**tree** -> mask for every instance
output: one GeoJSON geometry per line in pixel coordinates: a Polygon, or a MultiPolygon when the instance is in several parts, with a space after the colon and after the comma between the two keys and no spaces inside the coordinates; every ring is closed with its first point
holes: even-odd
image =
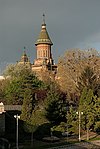
{"type": "Polygon", "coordinates": [[[39,103],[37,95],[38,95],[38,90],[40,94],[40,91],[46,88],[45,84],[40,80],[37,77],[28,66],[22,65],[10,65],[5,71],[5,76],[9,76],[8,79],[9,81],[7,85],[6,84],[5,93],[5,97],[7,101],[7,104],[20,104],[22,105],[22,109],[21,118],[24,122],[24,127],[27,132],[29,132],[33,133],[35,131],[39,124],[45,122],[44,118],[42,117],[40,122],[40,118],[39,116],[41,115],[39,111],[35,109],[37,109],[39,103]],[[37,121],[37,117],[38,115],[38,119],[37,121]]]}
{"type": "Polygon", "coordinates": [[[16,79],[9,81],[9,83],[5,86],[4,91],[4,97],[6,100],[6,104],[22,104],[23,100],[22,86],[22,82],[18,79],[16,79]]]}
{"type": "Polygon", "coordinates": [[[66,116],[67,118],[67,123],[68,133],[71,133],[78,134],[78,115],[76,114],[77,110],[76,107],[74,107],[70,106],[69,110],[66,116]]]}
{"type": "Polygon", "coordinates": [[[81,75],[81,74],[87,66],[88,66],[92,69],[94,73],[97,77],[98,79],[100,75],[100,64],[99,66],[100,60],[100,56],[98,52],[94,49],[80,50],[82,49],[69,49],[59,58],[58,63],[58,68],[56,80],[60,86],[61,90],[70,94],[70,93],[72,94],[73,93],[77,93],[79,96],[78,84],[79,78],[81,75]]]}
{"type": "Polygon", "coordinates": [[[96,102],[94,108],[95,106],[96,116],[96,120],[94,126],[94,130],[98,133],[100,133],[100,97],[98,98],[97,98],[96,102]]]}
{"type": "Polygon", "coordinates": [[[87,90],[91,89],[95,92],[97,88],[98,84],[98,80],[96,75],[93,70],[93,69],[88,66],[87,66],[81,74],[81,76],[79,78],[78,87],[80,91],[83,91],[84,87],[85,88],[89,89],[87,90]]]}
{"type": "Polygon", "coordinates": [[[89,139],[89,135],[88,134],[89,134],[89,130],[90,128],[93,129],[94,127],[95,122],[97,121],[98,111],[99,109],[100,111],[100,109],[97,105],[98,101],[98,99],[95,95],[94,97],[93,90],[91,89],[88,90],[87,88],[84,88],[82,94],[80,98],[79,106],[79,110],[80,112],[83,111],[82,119],[83,129],[86,130],[87,130],[87,141],[89,139]]]}
{"type": "Polygon", "coordinates": [[[50,121],[53,125],[56,125],[60,123],[61,122],[66,120],[66,107],[65,100],[62,98],[60,93],[56,92],[53,90],[52,90],[48,92],[47,97],[45,103],[46,107],[45,105],[45,116],[49,122],[50,121]]]}
{"type": "Polygon", "coordinates": [[[85,131],[86,133],[87,131],[87,141],[89,138],[89,133],[90,129],[93,130],[99,131],[97,130],[99,130],[100,116],[100,98],[99,98],[95,95],[94,94],[92,89],[90,89],[84,88],[82,93],[81,94],[79,101],[79,106],[77,107],[73,107],[71,106],[67,114],[67,125],[69,134],[71,132],[72,132],[76,134],[78,133],[78,129],[79,119],[78,114],[77,116],[76,112],[84,113],[81,116],[80,120],[81,120],[80,126],[81,124],[81,130],[85,131]]]}
{"type": "Polygon", "coordinates": [[[35,106],[35,98],[33,93],[32,90],[31,91],[28,87],[26,91],[25,89],[23,104],[22,106],[22,110],[21,119],[24,121],[28,121],[26,122],[30,121],[31,116],[35,106]]]}
{"type": "Polygon", "coordinates": [[[9,82],[10,81],[6,79],[4,80],[0,80],[0,101],[2,101],[5,105],[7,101],[6,102],[5,96],[5,92],[4,91],[6,87],[9,82]]]}
{"type": "Polygon", "coordinates": [[[29,73],[30,74],[32,72],[29,66],[23,64],[17,65],[19,64],[10,64],[12,65],[8,65],[4,71],[3,75],[6,77],[9,77],[11,79],[16,78],[19,77],[17,78],[27,75],[29,73]]]}
{"type": "Polygon", "coordinates": [[[43,88],[44,87],[44,83],[38,79],[35,75],[30,69],[29,67],[21,65],[22,66],[18,65],[19,66],[13,65],[12,67],[12,65],[8,67],[6,71],[5,69],[5,75],[10,77],[8,77],[9,82],[6,86],[4,90],[5,94],[5,98],[7,99],[7,103],[10,104],[21,104],[23,103],[24,95],[25,91],[28,89],[29,89],[33,92],[35,93],[37,89],[43,88]]]}
{"type": "Polygon", "coordinates": [[[33,134],[37,129],[38,127],[44,123],[48,122],[47,121],[44,116],[43,113],[44,112],[43,109],[36,104],[37,103],[36,98],[34,94],[30,88],[27,88],[27,89],[24,94],[24,98],[22,107],[21,120],[25,121],[24,122],[24,130],[29,133],[31,133],[31,144],[33,147],[33,134]]]}

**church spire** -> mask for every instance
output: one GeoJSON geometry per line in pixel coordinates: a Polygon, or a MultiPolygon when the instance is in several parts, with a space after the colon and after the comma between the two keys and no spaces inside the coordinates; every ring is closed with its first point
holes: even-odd
{"type": "Polygon", "coordinates": [[[43,24],[45,24],[45,14],[43,12],[43,24]]]}
{"type": "Polygon", "coordinates": [[[46,28],[45,18],[45,14],[43,14],[43,20],[42,27],[40,33],[40,34],[35,44],[36,45],[40,44],[44,44],[53,45],[53,44],[50,38],[46,28]]]}
{"type": "Polygon", "coordinates": [[[26,51],[26,47],[24,47],[24,51],[22,56],[21,57],[20,62],[26,63],[29,62],[29,59],[27,55],[25,49],[26,51]]]}

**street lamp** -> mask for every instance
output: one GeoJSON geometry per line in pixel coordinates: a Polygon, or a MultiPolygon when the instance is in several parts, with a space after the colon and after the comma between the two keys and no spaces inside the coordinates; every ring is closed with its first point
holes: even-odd
{"type": "Polygon", "coordinates": [[[79,115],[79,143],[81,141],[81,137],[80,133],[81,127],[80,128],[81,122],[81,115],[84,113],[79,111],[75,113],[79,115]]]}
{"type": "Polygon", "coordinates": [[[19,149],[18,144],[18,119],[20,119],[20,115],[19,117],[18,114],[13,116],[15,117],[13,118],[16,118],[16,149],[19,149]]]}

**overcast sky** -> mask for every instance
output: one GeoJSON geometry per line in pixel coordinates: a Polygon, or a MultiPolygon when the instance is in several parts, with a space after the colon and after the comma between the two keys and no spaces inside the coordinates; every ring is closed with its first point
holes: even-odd
{"type": "Polygon", "coordinates": [[[100,46],[100,0],[0,0],[0,71],[1,73],[3,67],[7,64],[14,63],[19,60],[24,50],[24,45],[27,49],[26,51],[29,58],[30,56],[31,64],[33,61],[35,57],[36,59],[36,52],[35,45],[34,45],[41,30],[42,18],[43,13],[45,13],[45,21],[47,26],[47,30],[51,39],[53,43],[52,49],[53,57],[57,64],[58,57],[63,54],[66,49],[77,48],[85,49],[88,48],[96,48],[99,52],[100,46]]]}

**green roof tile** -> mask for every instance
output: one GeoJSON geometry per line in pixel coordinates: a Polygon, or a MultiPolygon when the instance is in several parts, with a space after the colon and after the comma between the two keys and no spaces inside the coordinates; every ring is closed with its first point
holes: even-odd
{"type": "Polygon", "coordinates": [[[42,28],[39,36],[35,44],[35,45],[42,44],[48,44],[53,45],[53,44],[50,38],[46,29],[46,24],[42,24],[42,28]]]}

